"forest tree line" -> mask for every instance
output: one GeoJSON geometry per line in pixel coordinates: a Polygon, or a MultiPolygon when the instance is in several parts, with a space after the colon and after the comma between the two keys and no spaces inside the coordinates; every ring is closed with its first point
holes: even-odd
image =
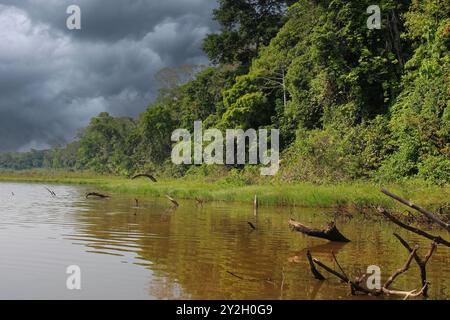
{"type": "MultiPolygon", "coordinates": [[[[450,183],[450,2],[446,0],[378,0],[382,15],[381,29],[367,29],[367,9],[374,1],[322,0],[220,0],[213,14],[221,30],[204,38],[203,48],[212,63],[208,66],[183,66],[162,70],[157,76],[163,85],[158,96],[138,118],[112,117],[107,112],[94,117],[73,143],[49,150],[0,154],[0,168],[20,170],[34,168],[86,169],[101,173],[128,175],[143,171],[155,171],[174,176],[181,176],[189,172],[214,170],[202,167],[174,166],[170,159],[172,130],[186,128],[192,132],[194,121],[202,119],[204,128],[280,129],[282,165],[276,179],[287,181],[335,182],[359,179],[395,180],[416,177],[438,184],[450,183]]],[[[255,172],[251,165],[222,169],[250,176],[255,172]]]]}

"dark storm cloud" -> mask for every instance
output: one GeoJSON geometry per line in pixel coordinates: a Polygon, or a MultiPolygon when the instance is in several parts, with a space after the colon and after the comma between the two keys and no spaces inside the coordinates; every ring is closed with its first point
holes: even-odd
{"type": "Polygon", "coordinates": [[[156,90],[153,75],[163,67],[191,63],[199,64],[208,62],[201,51],[201,42],[206,34],[214,31],[215,26],[211,19],[211,13],[216,1],[206,0],[128,0],[113,1],[109,0],[34,0],[22,1],[0,0],[0,151],[47,147],[69,141],[78,129],[86,125],[91,117],[103,111],[119,116],[125,115],[136,116],[145,108],[155,95],[156,90]],[[72,32],[66,28],[66,7],[71,4],[78,4],[82,12],[82,30],[72,32]]]}

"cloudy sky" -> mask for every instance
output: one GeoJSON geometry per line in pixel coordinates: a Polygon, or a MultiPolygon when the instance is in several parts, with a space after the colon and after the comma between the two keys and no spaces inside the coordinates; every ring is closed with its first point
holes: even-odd
{"type": "Polygon", "coordinates": [[[137,116],[152,100],[158,88],[153,74],[165,67],[181,65],[186,63],[205,64],[207,60],[201,50],[201,42],[205,35],[216,30],[216,26],[212,19],[212,11],[216,4],[216,0],[0,0],[0,151],[20,151],[45,148],[70,141],[78,129],[86,125],[91,117],[105,110],[115,116],[137,116]],[[81,8],[81,30],[68,30],[66,26],[66,8],[73,3],[81,8]]]}

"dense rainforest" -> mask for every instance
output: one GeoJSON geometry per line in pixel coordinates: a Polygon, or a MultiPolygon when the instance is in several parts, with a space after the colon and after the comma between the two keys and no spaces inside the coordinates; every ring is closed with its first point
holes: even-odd
{"type": "Polygon", "coordinates": [[[381,29],[369,29],[366,22],[370,15],[366,10],[374,1],[322,0],[283,1],[279,0],[221,0],[212,14],[220,27],[219,31],[204,38],[203,48],[210,61],[208,66],[177,66],[161,70],[156,77],[161,85],[160,94],[137,119],[113,117],[104,112],[92,119],[87,127],[81,130],[73,143],[48,150],[0,154],[0,169],[56,168],[75,170],[90,170],[100,173],[127,175],[144,171],[175,177],[192,174],[236,178],[248,184],[262,178],[254,166],[180,166],[172,164],[170,157],[172,148],[171,135],[176,128],[186,128],[192,132],[195,120],[203,120],[203,127],[225,128],[275,128],[280,129],[281,169],[273,179],[286,182],[309,181],[318,183],[368,179],[387,181],[416,178],[440,185],[450,183],[450,0],[380,0],[381,16],[381,29]]]}

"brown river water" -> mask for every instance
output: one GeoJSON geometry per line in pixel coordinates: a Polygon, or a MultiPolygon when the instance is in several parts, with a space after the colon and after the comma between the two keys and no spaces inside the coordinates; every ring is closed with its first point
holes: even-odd
{"type": "MultiPolygon", "coordinates": [[[[307,248],[317,258],[335,268],[330,251],[335,253],[348,275],[358,276],[371,265],[380,266],[383,281],[404,264],[408,254],[391,233],[397,232],[412,244],[420,244],[419,254],[423,256],[429,248],[429,241],[400,230],[389,222],[368,220],[358,215],[349,220],[338,219],[338,227],[352,242],[345,244],[337,244],[299,234],[290,230],[287,223],[290,217],[308,225],[320,227],[333,218],[332,209],[317,209],[262,207],[255,218],[251,204],[225,203],[207,203],[201,208],[195,202],[181,200],[178,210],[171,210],[168,199],[155,199],[138,196],[141,208],[134,208],[134,195],[115,195],[109,200],[84,199],[89,187],[67,186],[48,186],[57,193],[55,198],[40,184],[0,183],[0,299],[365,299],[369,297],[351,296],[348,287],[324,272],[328,279],[320,283],[312,277],[305,255],[307,248]],[[81,271],[81,290],[68,290],[66,286],[67,275],[66,270],[69,265],[78,265],[81,271]],[[250,228],[248,221],[256,225],[256,231],[250,228]]],[[[450,295],[450,249],[440,246],[427,266],[431,299],[448,299],[450,295]]],[[[413,264],[408,272],[399,277],[392,287],[404,290],[410,290],[421,287],[417,265],[413,264]]]]}

